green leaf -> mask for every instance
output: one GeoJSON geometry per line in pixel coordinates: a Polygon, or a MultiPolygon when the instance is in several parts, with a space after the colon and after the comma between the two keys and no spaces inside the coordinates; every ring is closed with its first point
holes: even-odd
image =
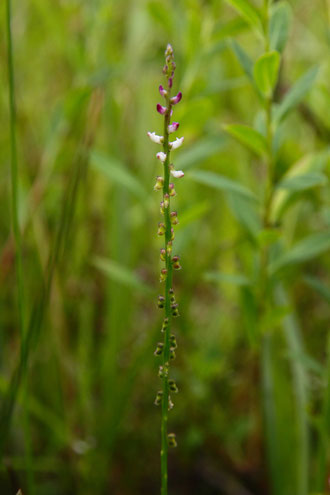
{"type": "Polygon", "coordinates": [[[315,290],[330,304],[330,287],[325,285],[325,284],[318,279],[314,277],[310,276],[305,276],[304,279],[305,283],[315,290]]]}
{"type": "Polygon", "coordinates": [[[263,32],[262,31],[262,22],[259,10],[250,2],[247,0],[226,0],[228,4],[235,8],[238,13],[259,33],[263,32]]]}
{"type": "Polygon", "coordinates": [[[261,134],[252,128],[248,126],[239,124],[223,125],[223,129],[229,134],[249,149],[253,151],[257,154],[261,156],[267,153],[267,143],[265,137],[261,134]]]}
{"type": "Polygon", "coordinates": [[[236,41],[237,40],[232,40],[231,42],[231,46],[244,72],[251,82],[255,85],[255,83],[253,75],[253,63],[251,59],[247,53],[245,51],[236,41]]]}
{"type": "Polygon", "coordinates": [[[280,63],[280,56],[277,51],[273,51],[264,54],[259,58],[255,64],[253,73],[256,84],[261,93],[266,97],[270,97],[277,82],[280,63]]]}
{"type": "Polygon", "coordinates": [[[288,266],[298,264],[314,258],[329,250],[330,250],[330,231],[313,234],[298,243],[276,260],[269,265],[269,272],[271,275],[288,266]]]}
{"type": "Polygon", "coordinates": [[[313,173],[308,173],[295,176],[291,177],[284,178],[277,186],[278,188],[285,189],[295,192],[306,190],[317,186],[321,186],[326,184],[328,180],[324,174],[315,172],[313,173]]]}
{"type": "Polygon", "coordinates": [[[153,289],[148,285],[141,280],[133,271],[126,267],[113,260],[108,259],[100,257],[95,257],[93,263],[94,266],[99,269],[103,272],[113,280],[131,289],[140,291],[141,292],[149,294],[153,294],[153,289]]]}
{"type": "Polygon", "coordinates": [[[143,201],[145,201],[147,195],[146,191],[142,185],[138,180],[128,169],[124,164],[113,157],[94,150],[91,155],[91,166],[104,174],[109,180],[126,188],[133,194],[143,201]]]}
{"type": "Polygon", "coordinates": [[[299,104],[306,94],[312,87],[317,75],[318,71],[318,67],[313,67],[298,80],[289,91],[285,96],[282,102],[277,108],[275,112],[275,120],[279,122],[295,107],[299,104]]]}
{"type": "Polygon", "coordinates": [[[189,173],[188,177],[195,181],[199,183],[204,184],[217,189],[227,192],[235,193],[244,197],[247,199],[257,201],[256,196],[248,189],[244,186],[237,182],[233,180],[216,173],[208,171],[200,170],[194,170],[189,173]]]}
{"type": "Polygon", "coordinates": [[[282,1],[275,4],[272,9],[270,21],[270,48],[273,50],[278,50],[281,54],[285,47],[288,37],[292,14],[290,6],[287,2],[282,1]]]}

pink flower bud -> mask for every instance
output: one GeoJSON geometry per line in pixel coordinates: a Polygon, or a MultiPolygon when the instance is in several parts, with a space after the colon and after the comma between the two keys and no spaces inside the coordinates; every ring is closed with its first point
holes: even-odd
{"type": "Polygon", "coordinates": [[[167,92],[161,84],[159,87],[159,89],[160,95],[164,97],[167,95],[167,92]]]}
{"type": "Polygon", "coordinates": [[[178,129],[179,125],[179,123],[178,122],[174,122],[168,126],[168,133],[170,134],[174,132],[178,129]]]}
{"type": "Polygon", "coordinates": [[[173,77],[170,77],[168,80],[168,87],[171,88],[172,88],[173,82],[173,77]]]}
{"type": "Polygon", "coordinates": [[[182,93],[181,91],[174,97],[170,99],[172,100],[170,100],[173,105],[174,105],[180,102],[182,98],[182,93]]]}
{"type": "Polygon", "coordinates": [[[159,160],[163,163],[165,162],[166,158],[167,155],[163,152],[158,152],[160,153],[156,153],[158,154],[156,155],[159,160]]]}
{"type": "Polygon", "coordinates": [[[157,107],[157,111],[162,115],[164,115],[166,113],[167,109],[167,108],[158,103],[156,109],[157,107]]]}
{"type": "Polygon", "coordinates": [[[178,171],[174,170],[171,170],[171,175],[175,178],[182,178],[184,176],[184,172],[182,170],[178,171]]]}

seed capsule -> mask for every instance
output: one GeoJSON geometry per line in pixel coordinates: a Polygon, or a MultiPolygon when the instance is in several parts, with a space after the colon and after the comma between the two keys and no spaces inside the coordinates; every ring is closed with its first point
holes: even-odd
{"type": "Polygon", "coordinates": [[[161,378],[167,377],[168,375],[168,367],[166,366],[160,366],[159,369],[158,376],[161,378]]]}
{"type": "Polygon", "coordinates": [[[179,316],[179,312],[178,305],[179,304],[175,303],[171,305],[172,315],[173,317],[177,317],[179,316]]]}
{"type": "Polygon", "coordinates": [[[171,231],[171,241],[173,241],[175,237],[174,230],[172,226],[171,231]]]}
{"type": "Polygon", "coordinates": [[[164,214],[164,202],[162,202],[164,201],[160,202],[160,212],[163,216],[164,214]]]}
{"type": "Polygon", "coordinates": [[[175,188],[173,183],[170,183],[169,186],[169,196],[172,197],[176,196],[176,193],[175,188]]]}
{"type": "Polygon", "coordinates": [[[161,332],[164,333],[168,326],[169,321],[170,320],[166,317],[163,322],[163,323],[162,327],[161,332]]]}
{"type": "Polygon", "coordinates": [[[169,389],[171,392],[178,393],[178,391],[179,391],[177,386],[174,380],[172,378],[171,381],[170,379],[168,383],[169,385],[169,389]]]}
{"type": "Polygon", "coordinates": [[[169,395],[168,406],[168,411],[172,410],[174,406],[174,405],[172,401],[170,396],[169,395]]]}
{"type": "Polygon", "coordinates": [[[170,220],[172,225],[177,225],[179,223],[177,215],[177,213],[178,212],[174,211],[170,213],[170,220]]]}
{"type": "Polygon", "coordinates": [[[157,176],[156,178],[156,182],[154,188],[155,191],[158,191],[163,189],[164,182],[164,178],[160,176],[157,176]]]}
{"type": "Polygon", "coordinates": [[[172,264],[174,269],[179,270],[182,268],[179,261],[180,260],[179,256],[174,256],[172,259],[172,264]]]}
{"type": "Polygon", "coordinates": [[[166,270],[165,268],[161,270],[160,277],[160,282],[164,282],[166,280],[167,274],[167,268],[166,270]]]}
{"type": "Polygon", "coordinates": [[[170,241],[167,243],[166,252],[167,250],[167,254],[169,257],[172,253],[172,241],[170,241]]]}
{"type": "Polygon", "coordinates": [[[174,433],[169,433],[168,436],[168,443],[169,447],[173,447],[173,448],[177,447],[176,436],[174,433]]]}
{"type": "Polygon", "coordinates": [[[164,235],[166,230],[164,223],[160,223],[162,222],[158,223],[158,230],[157,235],[160,236],[164,235]]]}
{"type": "Polygon", "coordinates": [[[165,304],[165,299],[164,297],[160,295],[159,297],[158,295],[158,308],[163,309],[165,304]]]}
{"type": "Polygon", "coordinates": [[[161,248],[160,251],[160,259],[161,261],[165,261],[166,257],[166,252],[165,248],[161,248]]]}
{"type": "Polygon", "coordinates": [[[170,349],[170,359],[173,360],[175,359],[176,355],[175,351],[172,349],[170,349]]]}
{"type": "Polygon", "coordinates": [[[160,341],[157,345],[155,350],[154,353],[155,356],[160,356],[163,352],[164,344],[161,342],[160,341]]]}
{"type": "Polygon", "coordinates": [[[170,349],[174,349],[173,350],[177,348],[177,343],[176,338],[174,334],[171,334],[170,339],[170,349]]]}
{"type": "Polygon", "coordinates": [[[169,206],[169,195],[170,194],[166,193],[164,195],[164,208],[168,208],[169,206]]]}
{"type": "Polygon", "coordinates": [[[163,396],[163,391],[158,391],[154,402],[155,405],[158,406],[161,404],[163,396]]]}

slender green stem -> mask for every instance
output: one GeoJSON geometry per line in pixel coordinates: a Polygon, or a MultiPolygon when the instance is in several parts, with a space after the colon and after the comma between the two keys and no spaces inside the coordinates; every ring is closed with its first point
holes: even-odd
{"type": "MultiPolygon", "coordinates": [[[[171,239],[170,203],[164,210],[165,228],[165,263],[167,271],[165,286],[165,318],[167,318],[168,323],[165,328],[164,340],[163,365],[164,371],[168,366],[170,355],[170,342],[171,320],[172,316],[171,311],[170,290],[172,286],[172,264],[171,255],[168,251],[167,247],[171,239]]],[[[169,394],[168,373],[165,372],[163,376],[163,391],[162,410],[161,433],[161,495],[167,495],[168,475],[167,461],[168,455],[168,430],[167,426],[168,422],[169,394]]],[[[170,171],[169,167],[170,161],[170,154],[168,126],[170,122],[171,105],[170,102],[170,91],[168,87],[168,93],[166,97],[167,109],[164,120],[164,137],[163,150],[166,155],[166,159],[164,163],[164,174],[163,199],[168,195],[168,201],[170,202],[169,195],[170,191],[169,189],[170,171]]]]}
{"type": "Polygon", "coordinates": [[[20,231],[18,210],[19,204],[18,179],[17,149],[16,142],[16,110],[15,99],[14,76],[13,47],[11,25],[11,0],[6,0],[6,11],[8,62],[9,94],[10,122],[10,139],[11,161],[11,198],[12,220],[12,227],[15,244],[16,270],[18,298],[18,310],[19,326],[21,337],[21,342],[23,342],[24,328],[24,299],[23,280],[22,257],[22,244],[20,231]]]}

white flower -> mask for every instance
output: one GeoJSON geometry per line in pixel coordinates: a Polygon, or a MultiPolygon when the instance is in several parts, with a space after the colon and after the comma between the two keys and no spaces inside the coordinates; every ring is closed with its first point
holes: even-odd
{"type": "Polygon", "coordinates": [[[147,134],[148,136],[151,140],[152,141],[157,144],[162,144],[163,142],[163,136],[159,136],[155,134],[155,132],[150,133],[149,131],[147,134]]]}
{"type": "Polygon", "coordinates": [[[169,143],[170,147],[171,151],[172,150],[179,148],[182,144],[184,140],[184,137],[180,137],[182,138],[176,138],[176,140],[172,142],[169,143]]]}
{"type": "Polygon", "coordinates": [[[182,170],[176,171],[178,170],[171,170],[171,175],[175,178],[182,178],[184,176],[184,172],[182,170]]]}
{"type": "Polygon", "coordinates": [[[163,163],[165,162],[167,155],[163,152],[158,152],[160,153],[156,153],[158,154],[156,155],[159,160],[163,163]]]}

